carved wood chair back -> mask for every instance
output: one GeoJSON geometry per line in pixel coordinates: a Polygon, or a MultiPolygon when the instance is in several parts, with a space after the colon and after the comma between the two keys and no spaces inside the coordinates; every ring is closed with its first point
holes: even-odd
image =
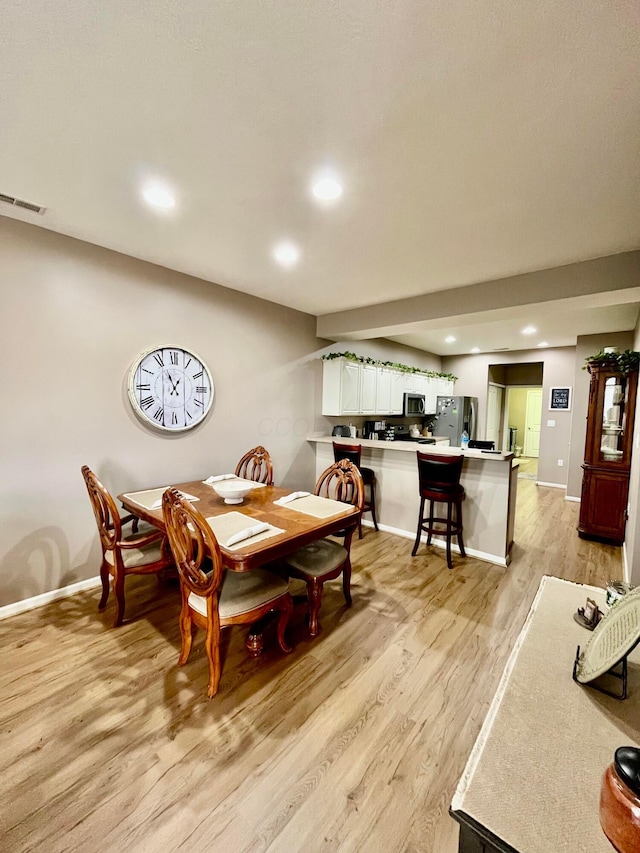
{"type": "Polygon", "coordinates": [[[257,446],[249,451],[241,458],[236,467],[235,474],[239,477],[268,485],[273,485],[273,467],[270,455],[266,449],[262,446],[257,446]]]}
{"type": "MultiPolygon", "coordinates": [[[[285,631],[293,606],[286,581],[277,575],[258,569],[243,573],[224,570],[222,555],[216,537],[204,518],[176,489],[170,488],[163,494],[163,516],[169,541],[179,574],[182,600],[180,617],[181,649],[178,664],[183,665],[187,662],[192,645],[194,625],[206,630],[205,647],[209,665],[209,678],[207,694],[210,698],[217,693],[221,675],[220,648],[220,628],[236,624],[251,624],[273,610],[278,611],[277,639],[281,649],[286,653],[292,651],[285,639],[285,631]]],[[[261,644],[250,645],[250,652],[257,654],[261,653],[261,644]]]]}

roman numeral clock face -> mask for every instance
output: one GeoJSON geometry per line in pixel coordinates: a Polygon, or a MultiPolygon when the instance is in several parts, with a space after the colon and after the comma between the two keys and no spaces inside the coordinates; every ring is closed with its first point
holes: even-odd
{"type": "Polygon", "coordinates": [[[211,376],[205,364],[195,354],[180,347],[161,347],[145,351],[136,360],[130,369],[128,388],[129,398],[136,414],[146,423],[160,429],[176,432],[187,430],[195,426],[205,418],[213,402],[214,390],[211,376]]]}

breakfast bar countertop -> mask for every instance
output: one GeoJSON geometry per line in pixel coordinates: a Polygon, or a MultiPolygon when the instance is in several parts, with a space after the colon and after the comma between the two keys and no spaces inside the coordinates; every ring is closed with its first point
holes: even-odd
{"type": "Polygon", "coordinates": [[[365,448],[372,450],[404,452],[414,452],[418,450],[425,453],[435,453],[445,455],[458,455],[462,454],[469,459],[477,459],[483,461],[503,461],[512,460],[515,455],[511,452],[490,452],[474,449],[463,450],[459,447],[455,447],[439,444],[422,444],[418,441],[405,441],[399,440],[393,441],[375,440],[360,438],[345,438],[336,436],[318,435],[308,435],[306,440],[312,443],[327,444],[337,443],[350,444],[358,444],[365,448]]]}
{"type": "MultiPolygon", "coordinates": [[[[421,444],[416,441],[393,441],[338,437],[326,435],[309,435],[306,440],[315,451],[316,463],[316,478],[334,461],[333,444],[361,444],[362,465],[375,471],[378,528],[415,541],[420,501],[418,483],[417,453],[463,456],[461,483],[465,491],[463,506],[464,542],[467,555],[505,566],[509,564],[514,533],[518,464],[513,462],[514,453],[495,453],[478,450],[467,450],[442,444],[421,444]]],[[[442,537],[434,537],[433,545],[445,545],[442,537]]],[[[424,545],[417,554],[425,555],[424,545]]],[[[369,520],[365,517],[364,525],[369,526],[369,520]]]]}

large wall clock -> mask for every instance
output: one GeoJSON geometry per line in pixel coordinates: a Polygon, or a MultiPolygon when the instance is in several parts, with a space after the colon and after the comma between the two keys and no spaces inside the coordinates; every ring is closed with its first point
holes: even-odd
{"type": "Polygon", "coordinates": [[[144,422],[158,429],[175,432],[191,429],[205,418],[213,402],[214,388],[210,373],[203,361],[192,352],[181,347],[163,346],[149,349],[138,356],[130,368],[128,382],[129,398],[135,412],[144,422]]]}

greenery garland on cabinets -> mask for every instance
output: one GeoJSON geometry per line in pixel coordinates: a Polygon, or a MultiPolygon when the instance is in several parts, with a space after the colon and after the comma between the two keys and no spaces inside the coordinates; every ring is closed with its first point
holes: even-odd
{"type": "Polygon", "coordinates": [[[420,373],[432,378],[440,378],[456,382],[458,377],[450,373],[446,373],[408,366],[401,363],[386,361],[358,355],[348,351],[344,352],[334,352],[323,355],[321,360],[333,360],[339,358],[344,358],[351,361],[359,362],[365,364],[371,364],[380,367],[385,367],[407,373],[420,373]]]}
{"type": "Polygon", "coordinates": [[[599,352],[586,358],[583,370],[588,369],[591,363],[596,363],[603,364],[626,375],[630,373],[638,370],[640,363],[640,352],[636,351],[628,350],[621,352],[608,352],[604,350],[600,350],[599,352]]]}

